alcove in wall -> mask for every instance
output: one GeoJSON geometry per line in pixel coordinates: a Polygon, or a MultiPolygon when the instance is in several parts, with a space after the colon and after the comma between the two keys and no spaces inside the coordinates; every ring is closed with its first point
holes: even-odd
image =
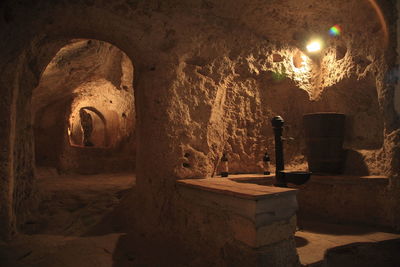
{"type": "Polygon", "coordinates": [[[69,123],[68,134],[70,143],[72,146],[87,147],[108,147],[107,123],[105,118],[103,114],[93,107],[83,107],[76,112],[70,116],[69,123]]]}

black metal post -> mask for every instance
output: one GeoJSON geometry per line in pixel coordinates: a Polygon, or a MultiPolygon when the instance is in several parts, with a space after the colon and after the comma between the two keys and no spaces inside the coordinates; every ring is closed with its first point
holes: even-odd
{"type": "Polygon", "coordinates": [[[284,164],[283,149],[282,134],[284,121],[282,117],[280,116],[275,116],[271,121],[274,130],[275,140],[275,151],[276,169],[275,173],[277,184],[276,182],[276,186],[287,187],[285,180],[281,172],[279,172],[284,170],[284,164]]]}

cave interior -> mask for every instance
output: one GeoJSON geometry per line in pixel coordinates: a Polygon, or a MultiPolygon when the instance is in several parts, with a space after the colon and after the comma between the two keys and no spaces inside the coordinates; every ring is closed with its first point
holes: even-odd
{"type": "Polygon", "coordinates": [[[0,3],[0,35],[3,41],[0,51],[0,143],[0,266],[7,266],[271,266],[398,266],[400,245],[400,87],[399,83],[400,23],[400,2],[391,0],[322,1],[196,0],[147,1],[133,0],[5,1],[0,3]],[[272,125],[277,118],[281,126],[272,125]]]}

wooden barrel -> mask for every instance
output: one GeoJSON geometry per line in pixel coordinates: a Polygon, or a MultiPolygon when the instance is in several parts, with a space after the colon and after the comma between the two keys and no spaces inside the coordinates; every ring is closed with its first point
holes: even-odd
{"type": "Polygon", "coordinates": [[[305,135],[306,147],[306,153],[308,162],[309,170],[314,173],[329,174],[337,174],[342,173],[344,160],[343,158],[344,153],[342,148],[344,139],[345,115],[340,113],[317,113],[307,114],[303,116],[303,123],[305,135]]]}

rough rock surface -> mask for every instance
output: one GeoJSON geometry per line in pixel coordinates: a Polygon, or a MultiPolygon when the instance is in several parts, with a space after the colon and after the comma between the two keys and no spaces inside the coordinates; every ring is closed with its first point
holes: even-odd
{"type": "MultiPolygon", "coordinates": [[[[135,0],[103,1],[99,0],[37,1],[24,4],[10,0],[1,3],[0,86],[0,148],[0,201],[1,237],[8,237],[31,209],[29,205],[35,197],[31,95],[39,81],[40,75],[59,49],[75,38],[83,38],[105,40],[123,50],[135,65],[135,97],[137,113],[137,184],[140,202],[139,206],[144,210],[137,222],[143,221],[142,226],[150,230],[165,228],[174,221],[174,181],[179,178],[197,178],[212,175],[224,149],[231,155],[231,172],[248,172],[256,170],[265,148],[272,150],[272,134],[269,122],[272,116],[279,114],[284,117],[290,128],[288,135],[294,137],[294,143],[286,145],[287,161],[302,164],[302,134],[301,115],[308,112],[327,111],[345,112],[348,116],[346,147],[357,152],[371,173],[391,176],[390,191],[393,197],[387,200],[387,205],[393,207],[392,226],[400,226],[398,194],[400,190],[399,173],[399,118],[394,106],[395,85],[385,79],[395,63],[395,24],[397,17],[394,0],[377,0],[381,10],[375,10],[370,1],[311,1],[209,0],[135,0]],[[299,71],[298,50],[304,51],[304,41],[312,34],[322,35],[326,42],[326,47],[319,57],[310,56],[309,70],[299,71]],[[326,33],[335,23],[342,26],[342,35],[330,38],[326,33]],[[384,21],[379,19],[379,11],[383,11],[384,21]],[[166,219],[162,226],[158,223],[160,218],[166,219]]],[[[134,207],[125,211],[126,218],[134,218],[134,207]]]]}
{"type": "Polygon", "coordinates": [[[48,166],[55,167],[62,172],[97,173],[104,171],[118,171],[134,169],[135,141],[135,115],[133,89],[132,85],[133,77],[133,66],[129,59],[122,51],[108,43],[94,40],[73,40],[68,44],[59,50],[42,74],[39,85],[33,92],[32,103],[35,125],[35,135],[36,163],[40,166],[48,166]],[[82,138],[83,134],[79,113],[82,108],[90,112],[93,124],[93,129],[91,141],[96,149],[94,153],[91,147],[83,148],[82,138]]]}

